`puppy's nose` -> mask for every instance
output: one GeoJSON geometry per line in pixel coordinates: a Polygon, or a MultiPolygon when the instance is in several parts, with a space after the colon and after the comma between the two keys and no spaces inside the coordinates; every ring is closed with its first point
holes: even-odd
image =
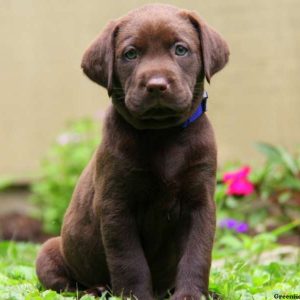
{"type": "Polygon", "coordinates": [[[162,77],[153,77],[149,79],[146,85],[146,88],[149,93],[161,93],[165,92],[168,88],[168,82],[166,78],[162,77]]]}

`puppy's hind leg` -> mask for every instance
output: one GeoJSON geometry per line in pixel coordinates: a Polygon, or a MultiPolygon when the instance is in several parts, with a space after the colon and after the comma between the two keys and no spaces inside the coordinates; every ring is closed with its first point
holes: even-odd
{"type": "Polygon", "coordinates": [[[39,279],[42,284],[48,289],[54,290],[58,292],[65,291],[74,291],[78,288],[75,280],[72,279],[67,267],[63,259],[60,248],[61,241],[61,237],[56,237],[50,239],[44,243],[38,255],[36,262],[36,272],[39,279]]]}

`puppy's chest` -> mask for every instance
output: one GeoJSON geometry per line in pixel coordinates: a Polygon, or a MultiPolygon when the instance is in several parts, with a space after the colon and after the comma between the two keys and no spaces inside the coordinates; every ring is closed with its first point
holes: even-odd
{"type": "Polygon", "coordinates": [[[138,230],[142,240],[143,245],[146,248],[151,248],[154,254],[156,251],[153,243],[155,240],[155,246],[163,245],[165,240],[174,235],[179,222],[181,211],[181,200],[179,196],[180,192],[180,185],[175,183],[171,184],[163,183],[158,179],[151,182],[153,184],[145,186],[145,193],[141,192],[141,197],[137,198],[135,204],[135,216],[138,230]]]}
{"type": "Polygon", "coordinates": [[[134,181],[133,189],[129,188],[134,195],[134,201],[133,205],[141,210],[140,214],[147,211],[160,211],[160,212],[164,210],[168,211],[174,207],[179,200],[179,196],[182,188],[182,185],[180,181],[176,176],[172,176],[166,177],[171,174],[162,173],[156,170],[154,171],[151,169],[142,169],[133,172],[132,177],[128,175],[129,184],[134,181]]]}
{"type": "Polygon", "coordinates": [[[185,152],[183,148],[176,146],[171,147],[149,144],[147,148],[140,151],[137,160],[137,165],[143,169],[150,172],[152,176],[156,178],[163,185],[168,189],[173,188],[175,183],[178,189],[179,182],[178,179],[183,171],[186,169],[187,165],[185,152]]]}
{"type": "Polygon", "coordinates": [[[174,147],[150,147],[144,150],[137,160],[137,165],[140,171],[136,172],[134,176],[138,182],[138,195],[136,204],[138,208],[137,212],[138,216],[143,216],[144,220],[150,219],[152,218],[158,220],[163,218],[163,221],[173,219],[178,215],[180,209],[179,205],[180,197],[183,187],[181,177],[185,170],[184,161],[184,153],[181,149],[174,147]]]}

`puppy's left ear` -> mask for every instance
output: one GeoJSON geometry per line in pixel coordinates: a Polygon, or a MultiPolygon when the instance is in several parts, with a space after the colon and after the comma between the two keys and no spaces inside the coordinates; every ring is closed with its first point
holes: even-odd
{"type": "Polygon", "coordinates": [[[99,84],[107,89],[109,96],[111,95],[113,86],[113,80],[114,58],[115,47],[114,43],[115,37],[117,33],[118,27],[118,23],[115,21],[111,21],[105,28],[101,34],[96,38],[84,53],[82,61],[81,66],[85,74],[93,81],[99,84]]]}
{"type": "Polygon", "coordinates": [[[197,31],[199,36],[200,41],[201,53],[202,62],[204,67],[204,72],[206,79],[209,83],[212,76],[219,71],[224,68],[224,67],[228,61],[230,52],[227,44],[220,34],[218,33],[212,28],[194,12],[188,11],[181,12],[188,18],[193,25],[197,31]]]}

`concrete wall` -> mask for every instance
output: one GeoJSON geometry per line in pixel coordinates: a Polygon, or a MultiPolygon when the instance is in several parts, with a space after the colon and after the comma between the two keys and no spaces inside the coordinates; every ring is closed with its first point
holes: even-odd
{"type": "MultiPolygon", "coordinates": [[[[0,0],[0,147],[0,176],[7,174],[28,177],[38,170],[39,161],[51,143],[62,129],[66,121],[83,116],[94,116],[97,111],[105,109],[109,102],[105,91],[91,82],[83,76],[80,67],[81,56],[86,47],[109,20],[118,17],[133,8],[151,1],[137,1],[61,0],[0,0]]],[[[214,125],[219,145],[219,156],[221,163],[227,160],[240,160],[251,163],[259,161],[259,156],[253,146],[256,141],[265,141],[286,146],[292,149],[299,145],[300,113],[300,33],[300,0],[193,0],[161,1],[197,11],[227,39],[231,49],[230,64],[219,74],[213,78],[209,90],[209,115],[214,125]]]]}

